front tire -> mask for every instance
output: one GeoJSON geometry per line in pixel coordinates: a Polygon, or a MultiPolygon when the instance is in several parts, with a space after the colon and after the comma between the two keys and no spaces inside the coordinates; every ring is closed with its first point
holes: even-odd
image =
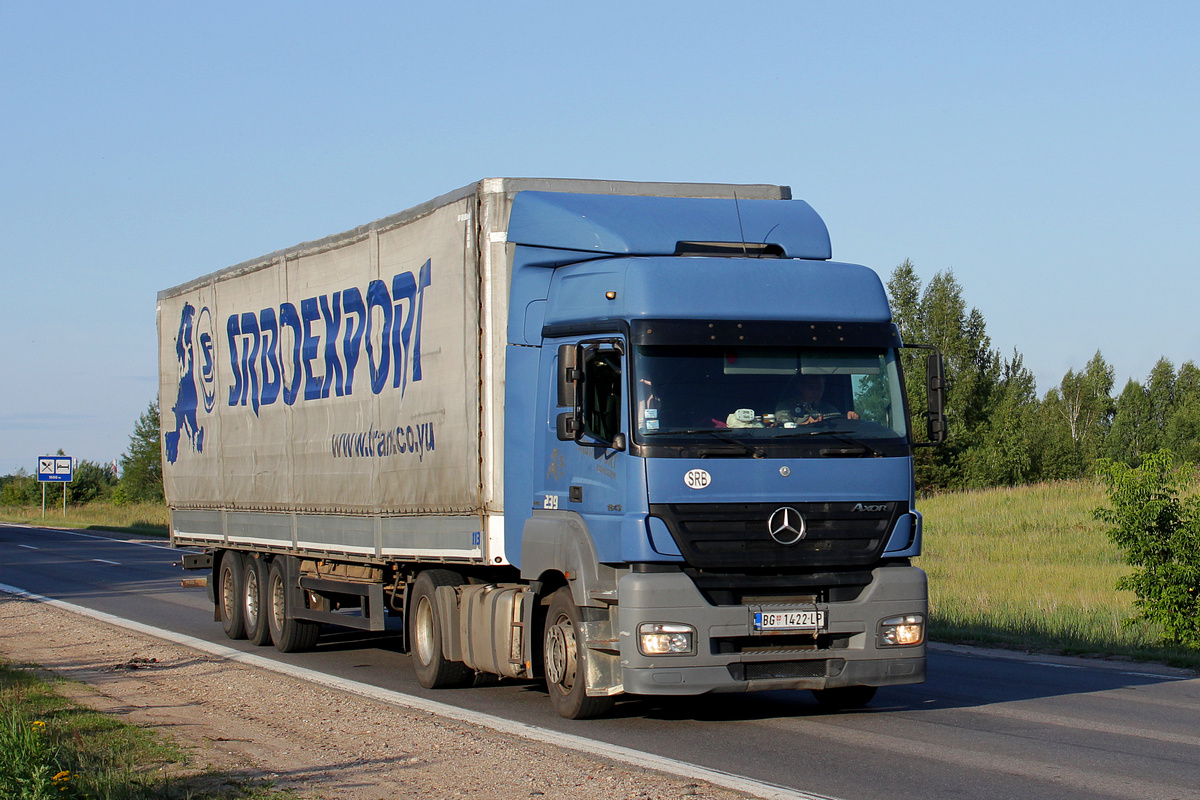
{"type": "Polygon", "coordinates": [[[562,587],[551,596],[543,632],[543,661],[546,684],[552,705],[557,713],[564,718],[577,720],[595,718],[607,714],[616,700],[610,696],[587,696],[585,679],[590,652],[587,648],[582,632],[582,616],[568,587],[562,587]]]}
{"type": "Polygon", "coordinates": [[[236,640],[246,638],[246,633],[243,610],[244,559],[241,553],[234,551],[226,551],[220,561],[217,588],[217,601],[223,629],[228,638],[236,640]]]}
{"type": "Polygon", "coordinates": [[[438,586],[457,586],[463,583],[462,577],[457,573],[448,570],[432,569],[420,573],[414,583],[406,612],[408,619],[408,634],[415,673],[421,686],[430,689],[454,688],[469,685],[474,681],[474,671],[461,662],[445,659],[442,641],[442,625],[435,595],[438,586]]]}

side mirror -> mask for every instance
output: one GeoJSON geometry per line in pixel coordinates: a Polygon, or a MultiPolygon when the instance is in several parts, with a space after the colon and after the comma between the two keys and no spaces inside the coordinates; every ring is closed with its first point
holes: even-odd
{"type": "Polygon", "coordinates": [[[580,419],[579,420],[574,411],[570,412],[564,412],[559,414],[556,421],[557,437],[560,441],[577,441],[582,437],[583,431],[583,425],[580,419]]]}
{"type": "Polygon", "coordinates": [[[928,410],[926,416],[926,424],[929,441],[933,443],[941,443],[945,441],[947,434],[947,426],[944,409],[945,405],[945,385],[944,366],[941,353],[936,351],[927,356],[926,369],[927,400],[928,410]]]}
{"type": "Polygon", "coordinates": [[[581,349],[573,344],[559,345],[558,353],[557,406],[572,409],[557,416],[557,438],[561,441],[579,441],[583,433],[583,426],[581,410],[578,403],[580,396],[579,388],[583,375],[579,367],[581,349]]]}
{"type": "Polygon", "coordinates": [[[573,344],[563,344],[558,347],[558,371],[557,406],[577,408],[578,388],[583,376],[579,366],[580,348],[573,344]]]}

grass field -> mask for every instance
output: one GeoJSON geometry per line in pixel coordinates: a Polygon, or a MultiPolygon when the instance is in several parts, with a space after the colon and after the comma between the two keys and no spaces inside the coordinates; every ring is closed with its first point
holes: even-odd
{"type": "Polygon", "coordinates": [[[1161,661],[1200,668],[1200,651],[1159,646],[1159,630],[1145,623],[1127,624],[1134,613],[1132,593],[1115,590],[1116,580],[1129,570],[1092,511],[1108,502],[1099,481],[1077,481],[939,495],[917,504],[924,517],[923,556],[916,561],[929,575],[932,640],[1063,651],[1068,653],[1120,655],[1161,661]]]}
{"type": "Polygon", "coordinates": [[[16,507],[12,506],[0,506],[0,521],[68,528],[91,528],[133,532],[142,534],[167,536],[169,517],[166,507],[160,504],[138,503],[115,505],[105,502],[94,502],[81,506],[68,506],[64,517],[62,506],[48,505],[43,519],[41,506],[16,507]]]}

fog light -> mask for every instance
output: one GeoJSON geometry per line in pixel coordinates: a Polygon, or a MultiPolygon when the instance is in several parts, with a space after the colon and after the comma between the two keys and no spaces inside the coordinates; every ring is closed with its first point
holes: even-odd
{"type": "Polygon", "coordinates": [[[690,625],[671,623],[641,623],[638,628],[638,645],[641,653],[648,656],[659,655],[684,655],[693,653],[695,644],[695,629],[690,625]]]}
{"type": "Polygon", "coordinates": [[[887,618],[880,623],[879,636],[879,646],[907,646],[921,644],[924,638],[924,616],[920,613],[887,618]]]}

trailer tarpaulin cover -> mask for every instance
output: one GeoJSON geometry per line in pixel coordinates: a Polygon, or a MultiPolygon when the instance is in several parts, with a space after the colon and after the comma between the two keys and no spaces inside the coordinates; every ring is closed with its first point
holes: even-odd
{"type": "Polygon", "coordinates": [[[473,241],[475,203],[470,195],[394,227],[369,227],[227,270],[160,299],[160,387],[166,491],[174,507],[350,513],[469,514],[479,511],[479,285],[473,241]]]}

